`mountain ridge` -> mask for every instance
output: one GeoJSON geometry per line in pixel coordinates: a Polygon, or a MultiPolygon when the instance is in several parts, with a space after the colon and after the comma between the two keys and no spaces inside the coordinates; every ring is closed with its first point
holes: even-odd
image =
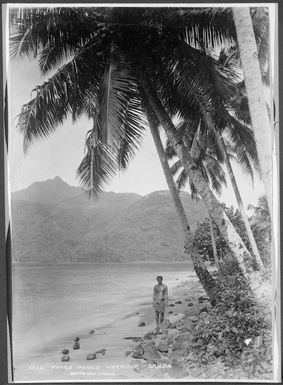
{"type": "MultiPolygon", "coordinates": [[[[90,202],[86,194],[80,188],[69,186],[65,181],[54,179],[34,184],[25,189],[12,194],[12,249],[14,262],[127,262],[156,260],[161,261],[186,260],[183,250],[183,232],[169,192],[168,190],[155,191],[144,196],[133,193],[122,193],[106,192],[102,193],[100,199],[90,202]],[[53,192],[53,198],[44,199],[44,193],[53,192]]],[[[202,221],[207,214],[203,202],[194,203],[187,192],[180,193],[191,227],[195,228],[197,221],[202,221]]]]}

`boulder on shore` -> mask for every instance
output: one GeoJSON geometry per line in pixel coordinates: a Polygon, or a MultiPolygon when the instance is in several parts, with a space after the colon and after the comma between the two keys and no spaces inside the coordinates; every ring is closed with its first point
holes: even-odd
{"type": "Polygon", "coordinates": [[[70,357],[67,355],[65,355],[61,357],[61,361],[63,362],[67,362],[70,361],[70,357]]]}
{"type": "Polygon", "coordinates": [[[157,359],[161,359],[161,356],[157,349],[156,345],[155,345],[154,341],[150,341],[142,345],[142,347],[144,351],[143,358],[149,361],[155,360],[157,359]]]}
{"type": "Polygon", "coordinates": [[[96,354],[95,353],[91,353],[87,355],[86,359],[89,360],[93,360],[97,358],[96,354]]]}
{"type": "Polygon", "coordinates": [[[162,353],[168,353],[169,349],[169,347],[167,343],[160,343],[158,346],[158,351],[162,353]]]}
{"type": "Polygon", "coordinates": [[[133,352],[132,357],[132,358],[139,359],[143,358],[144,350],[142,346],[140,345],[138,345],[133,352]]]}
{"type": "Polygon", "coordinates": [[[102,349],[101,349],[97,351],[96,350],[96,354],[100,354],[105,355],[106,351],[106,349],[104,348],[102,349]]]}
{"type": "Polygon", "coordinates": [[[142,327],[146,326],[145,322],[140,322],[138,325],[138,327],[142,327]]]}

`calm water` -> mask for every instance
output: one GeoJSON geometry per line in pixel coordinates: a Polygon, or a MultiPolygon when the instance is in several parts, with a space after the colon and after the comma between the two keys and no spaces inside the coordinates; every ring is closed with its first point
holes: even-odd
{"type": "Polygon", "coordinates": [[[97,329],[105,327],[124,317],[128,314],[137,310],[140,306],[151,303],[153,286],[157,275],[161,274],[170,291],[180,281],[185,280],[192,268],[190,263],[153,263],[149,264],[143,263],[121,264],[110,263],[108,264],[74,264],[39,266],[17,265],[13,267],[13,342],[15,366],[19,366],[39,356],[44,352],[57,349],[63,341],[71,340],[74,336],[87,334],[91,329],[97,329]]]}

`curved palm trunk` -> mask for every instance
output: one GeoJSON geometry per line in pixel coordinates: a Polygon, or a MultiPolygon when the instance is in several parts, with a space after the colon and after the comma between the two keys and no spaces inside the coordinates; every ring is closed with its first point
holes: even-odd
{"type": "Polygon", "coordinates": [[[259,269],[265,268],[264,267],[264,266],[260,256],[250,225],[248,218],[246,214],[242,200],[237,184],[233,171],[230,160],[229,159],[224,141],[222,137],[220,135],[220,144],[223,150],[225,162],[227,169],[237,201],[240,213],[243,220],[244,224],[248,237],[252,250],[254,256],[259,269]]]}
{"type": "Polygon", "coordinates": [[[170,169],[166,156],[159,134],[157,128],[153,126],[152,122],[150,122],[150,118],[148,117],[149,126],[155,145],[165,177],[168,186],[179,218],[184,232],[189,228],[189,226],[182,202],[170,169]]]}
{"type": "Polygon", "coordinates": [[[214,258],[218,271],[220,271],[220,267],[218,255],[217,250],[215,237],[214,232],[213,221],[210,215],[209,216],[209,223],[210,227],[211,239],[213,251],[214,258]]]}
{"type": "Polygon", "coordinates": [[[264,182],[270,213],[272,209],[272,168],[271,153],[272,149],[271,142],[271,126],[267,110],[259,63],[257,52],[257,48],[251,19],[249,7],[232,7],[234,21],[236,29],[238,43],[243,70],[248,99],[248,102],[255,139],[257,147],[258,155],[262,176],[264,182]]]}
{"type": "Polygon", "coordinates": [[[192,158],[187,147],[177,141],[174,135],[176,129],[160,101],[148,82],[149,81],[144,80],[143,86],[147,98],[159,121],[163,127],[174,148],[176,153],[181,160],[186,171],[190,179],[195,185],[208,210],[209,214],[215,222],[221,234],[228,242],[229,246],[233,253],[244,276],[249,278],[244,261],[245,258],[252,259],[252,257],[224,211],[221,205],[215,197],[192,158]]]}
{"type": "Polygon", "coordinates": [[[149,106],[144,103],[144,107],[147,117],[150,129],[155,145],[162,167],[173,201],[184,232],[186,241],[185,246],[186,253],[191,256],[193,263],[194,269],[208,297],[213,300],[215,293],[215,282],[214,280],[208,271],[201,257],[192,242],[192,235],[185,211],[177,188],[170,169],[168,162],[160,137],[157,126],[153,117],[153,112],[149,106]]]}

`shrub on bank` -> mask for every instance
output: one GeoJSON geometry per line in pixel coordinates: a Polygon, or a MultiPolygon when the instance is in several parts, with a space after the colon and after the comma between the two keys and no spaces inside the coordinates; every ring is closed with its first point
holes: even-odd
{"type": "Polygon", "coordinates": [[[200,317],[194,329],[194,336],[193,351],[200,362],[207,365],[219,360],[227,367],[235,367],[239,366],[245,371],[247,378],[252,378],[264,375],[269,376],[272,371],[272,366],[271,313],[269,319],[255,302],[253,296],[236,264],[232,267],[232,262],[228,273],[223,271],[221,276],[219,276],[217,282],[218,290],[217,303],[209,312],[200,317]],[[231,270],[235,272],[232,275],[231,270]]]}

